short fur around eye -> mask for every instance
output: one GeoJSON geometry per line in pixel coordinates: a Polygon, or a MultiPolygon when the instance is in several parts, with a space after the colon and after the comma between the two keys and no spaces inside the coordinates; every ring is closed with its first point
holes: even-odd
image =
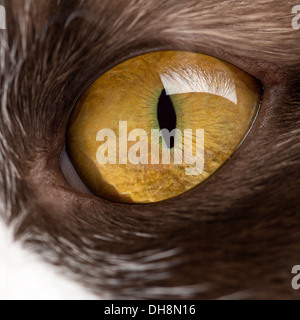
{"type": "Polygon", "coordinates": [[[8,31],[0,33],[0,86],[1,98],[0,121],[0,194],[3,204],[0,213],[7,223],[15,225],[15,235],[45,260],[63,270],[67,276],[83,284],[97,294],[109,293],[112,298],[218,298],[232,296],[239,298],[297,298],[298,294],[290,286],[292,266],[300,263],[299,195],[300,179],[299,169],[300,75],[300,55],[299,33],[291,28],[291,5],[277,1],[240,1],[233,4],[227,1],[160,1],[156,0],[100,1],[40,1],[11,0],[6,6],[8,31]],[[65,181],[59,167],[59,156],[63,146],[65,129],[70,109],[76,97],[98,72],[103,72],[125,58],[149,51],[166,49],[188,50],[223,58],[259,78],[265,86],[264,99],[261,112],[248,138],[230,161],[209,180],[197,188],[177,198],[157,204],[144,206],[121,205],[76,192],[65,181]]]}

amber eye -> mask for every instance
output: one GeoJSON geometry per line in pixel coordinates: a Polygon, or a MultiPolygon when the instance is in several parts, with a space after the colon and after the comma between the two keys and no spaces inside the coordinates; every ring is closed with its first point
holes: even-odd
{"type": "Polygon", "coordinates": [[[72,163],[82,180],[92,193],[110,200],[129,203],[143,203],[156,202],[174,197],[198,185],[218,170],[237,148],[249,130],[258,112],[261,96],[261,88],[258,81],[239,69],[219,59],[196,53],[177,51],[166,51],[145,54],[123,62],[101,76],[84,92],[73,109],[67,129],[66,148],[72,163]]]}

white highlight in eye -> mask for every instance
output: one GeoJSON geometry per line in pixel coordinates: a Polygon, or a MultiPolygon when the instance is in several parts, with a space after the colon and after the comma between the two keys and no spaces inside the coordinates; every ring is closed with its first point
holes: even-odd
{"type": "Polygon", "coordinates": [[[222,72],[218,73],[210,74],[199,68],[192,68],[186,67],[183,69],[175,70],[161,74],[160,77],[166,91],[167,95],[190,93],[207,93],[217,95],[225,98],[229,100],[235,104],[237,104],[236,86],[233,80],[224,77],[222,72]]]}

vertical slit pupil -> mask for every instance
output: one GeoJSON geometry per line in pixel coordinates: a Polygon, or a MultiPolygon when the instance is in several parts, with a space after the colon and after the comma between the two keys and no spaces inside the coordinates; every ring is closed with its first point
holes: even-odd
{"type": "MultiPolygon", "coordinates": [[[[166,129],[170,132],[174,129],[176,129],[177,119],[177,118],[174,106],[171,99],[166,93],[165,89],[164,89],[161,94],[158,101],[157,114],[159,125],[161,130],[166,129]]],[[[167,145],[170,149],[174,147],[174,137],[171,136],[170,141],[169,140],[167,135],[163,134],[163,137],[167,145]]]]}

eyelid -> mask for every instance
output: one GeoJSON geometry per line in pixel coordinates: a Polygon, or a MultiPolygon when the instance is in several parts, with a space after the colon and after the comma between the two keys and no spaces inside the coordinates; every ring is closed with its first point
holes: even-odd
{"type": "Polygon", "coordinates": [[[60,166],[63,174],[69,185],[73,188],[78,191],[86,194],[93,195],[92,193],[83,182],[76,171],[66,151],[65,147],[64,147],[60,157],[60,166]]]}

